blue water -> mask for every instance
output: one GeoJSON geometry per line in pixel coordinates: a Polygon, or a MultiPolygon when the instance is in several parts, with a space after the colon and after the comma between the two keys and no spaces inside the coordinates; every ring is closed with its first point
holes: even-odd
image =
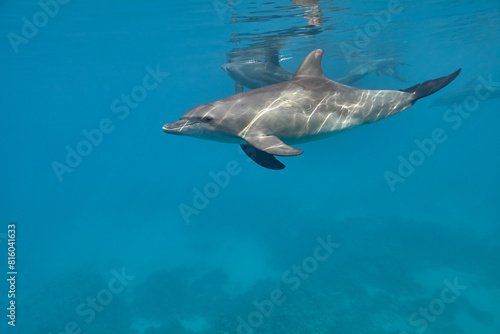
{"type": "Polygon", "coordinates": [[[48,334],[93,333],[147,334],[166,333],[276,333],[389,333],[500,333],[500,158],[498,153],[500,114],[500,7],[498,1],[311,1],[306,6],[286,1],[147,1],[7,0],[0,2],[0,92],[1,110],[0,237],[2,277],[7,277],[8,224],[16,224],[16,265],[15,298],[7,297],[11,286],[2,278],[0,332],[48,334]],[[280,159],[287,167],[279,172],[263,168],[246,158],[239,146],[164,134],[161,126],[177,120],[190,108],[234,94],[234,81],[219,67],[230,58],[269,49],[278,50],[282,66],[293,73],[310,50],[324,48],[323,69],[327,78],[339,78],[355,64],[394,56],[406,64],[396,68],[407,83],[386,75],[369,74],[353,86],[366,89],[401,89],[463,69],[456,81],[400,114],[334,137],[298,146],[304,154],[280,159]],[[6,308],[15,300],[15,319],[6,308]]]}

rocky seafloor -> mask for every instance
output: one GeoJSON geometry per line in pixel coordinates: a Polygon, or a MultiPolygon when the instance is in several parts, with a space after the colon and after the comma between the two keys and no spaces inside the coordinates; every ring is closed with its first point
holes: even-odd
{"type": "Polygon", "coordinates": [[[348,220],[332,224],[324,222],[299,233],[278,229],[281,237],[260,240],[269,255],[270,275],[243,287],[233,280],[223,267],[203,263],[193,266],[180,266],[161,268],[140,279],[135,280],[118,292],[108,293],[102,290],[120,290],[117,280],[109,287],[113,275],[88,272],[71,272],[53,279],[20,300],[17,333],[58,334],[62,333],[178,334],[315,334],[338,333],[352,334],[483,333],[500,333],[500,249],[436,224],[405,224],[398,222],[348,220]],[[336,242],[336,249],[330,254],[323,249],[315,253],[319,237],[325,240],[329,237],[336,242]],[[93,298],[99,307],[91,307],[93,298]]]}

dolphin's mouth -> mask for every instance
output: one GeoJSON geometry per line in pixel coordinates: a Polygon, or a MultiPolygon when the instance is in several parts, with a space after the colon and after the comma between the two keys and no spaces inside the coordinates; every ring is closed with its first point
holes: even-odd
{"type": "Polygon", "coordinates": [[[165,124],[162,128],[163,131],[167,133],[174,134],[181,134],[184,128],[194,124],[195,122],[191,120],[185,119],[183,119],[178,121],[170,123],[165,124]]]}

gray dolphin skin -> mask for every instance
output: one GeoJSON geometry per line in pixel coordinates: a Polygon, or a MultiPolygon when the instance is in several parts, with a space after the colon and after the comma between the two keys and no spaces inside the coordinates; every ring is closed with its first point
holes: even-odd
{"type": "MultiPolygon", "coordinates": [[[[225,63],[221,67],[235,82],[235,93],[240,93],[244,91],[244,87],[251,89],[261,88],[262,87],[291,80],[294,74],[281,66],[277,54],[274,54],[270,57],[266,57],[265,61],[255,60],[250,59],[233,61],[225,63]]],[[[341,77],[334,80],[338,82],[347,85],[359,83],[361,79],[373,72],[380,76],[384,75],[404,82],[408,81],[398,73],[396,69],[397,65],[408,65],[396,58],[385,58],[376,60],[368,60],[353,66],[341,77]]]]}
{"type": "Polygon", "coordinates": [[[226,63],[220,66],[235,82],[235,92],[238,93],[243,92],[244,88],[254,89],[270,85],[284,82],[289,80],[293,77],[293,73],[285,69],[279,64],[278,57],[267,58],[265,62],[257,61],[241,61],[226,63]]]}
{"type": "Polygon", "coordinates": [[[431,107],[446,106],[452,107],[450,106],[456,105],[463,104],[465,99],[469,96],[477,96],[478,89],[486,89],[487,95],[486,99],[496,99],[500,98],[500,82],[492,82],[491,76],[487,79],[482,76],[478,76],[471,79],[463,86],[446,93],[435,99],[434,99],[430,105],[431,107]]]}
{"type": "Polygon", "coordinates": [[[453,81],[459,73],[460,69],[448,76],[425,82],[401,91],[383,90],[363,90],[340,84],[325,77],[321,67],[321,61],[324,51],[318,48],[310,53],[304,60],[291,80],[285,82],[256,89],[233,95],[217,101],[195,107],[188,111],[177,121],[163,126],[163,131],[170,134],[186,135],[208,140],[240,144],[244,152],[258,164],[269,169],[282,169],[286,167],[274,156],[299,156],[303,151],[290,145],[300,144],[336,135],[363,124],[372,123],[398,113],[410,107],[419,99],[434,93],[453,81]]]}
{"type": "Polygon", "coordinates": [[[354,84],[358,82],[364,77],[373,72],[375,72],[379,76],[385,75],[396,79],[404,82],[408,81],[398,73],[396,69],[397,65],[408,65],[395,58],[385,58],[383,59],[373,60],[369,60],[355,65],[347,71],[345,75],[340,78],[337,78],[336,81],[340,82],[347,85],[354,84]]]}

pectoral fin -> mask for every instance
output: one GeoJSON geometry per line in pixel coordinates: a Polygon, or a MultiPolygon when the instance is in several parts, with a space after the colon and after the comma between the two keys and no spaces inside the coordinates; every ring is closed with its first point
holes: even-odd
{"type": "Polygon", "coordinates": [[[248,136],[243,138],[247,143],[262,151],[269,154],[281,156],[294,156],[302,154],[303,152],[302,150],[292,147],[286,144],[277,137],[275,136],[248,136]]]}
{"type": "Polygon", "coordinates": [[[258,149],[248,144],[241,144],[241,147],[247,156],[248,156],[255,162],[261,166],[270,169],[275,170],[279,170],[285,168],[285,165],[279,161],[272,155],[258,149]]]}

